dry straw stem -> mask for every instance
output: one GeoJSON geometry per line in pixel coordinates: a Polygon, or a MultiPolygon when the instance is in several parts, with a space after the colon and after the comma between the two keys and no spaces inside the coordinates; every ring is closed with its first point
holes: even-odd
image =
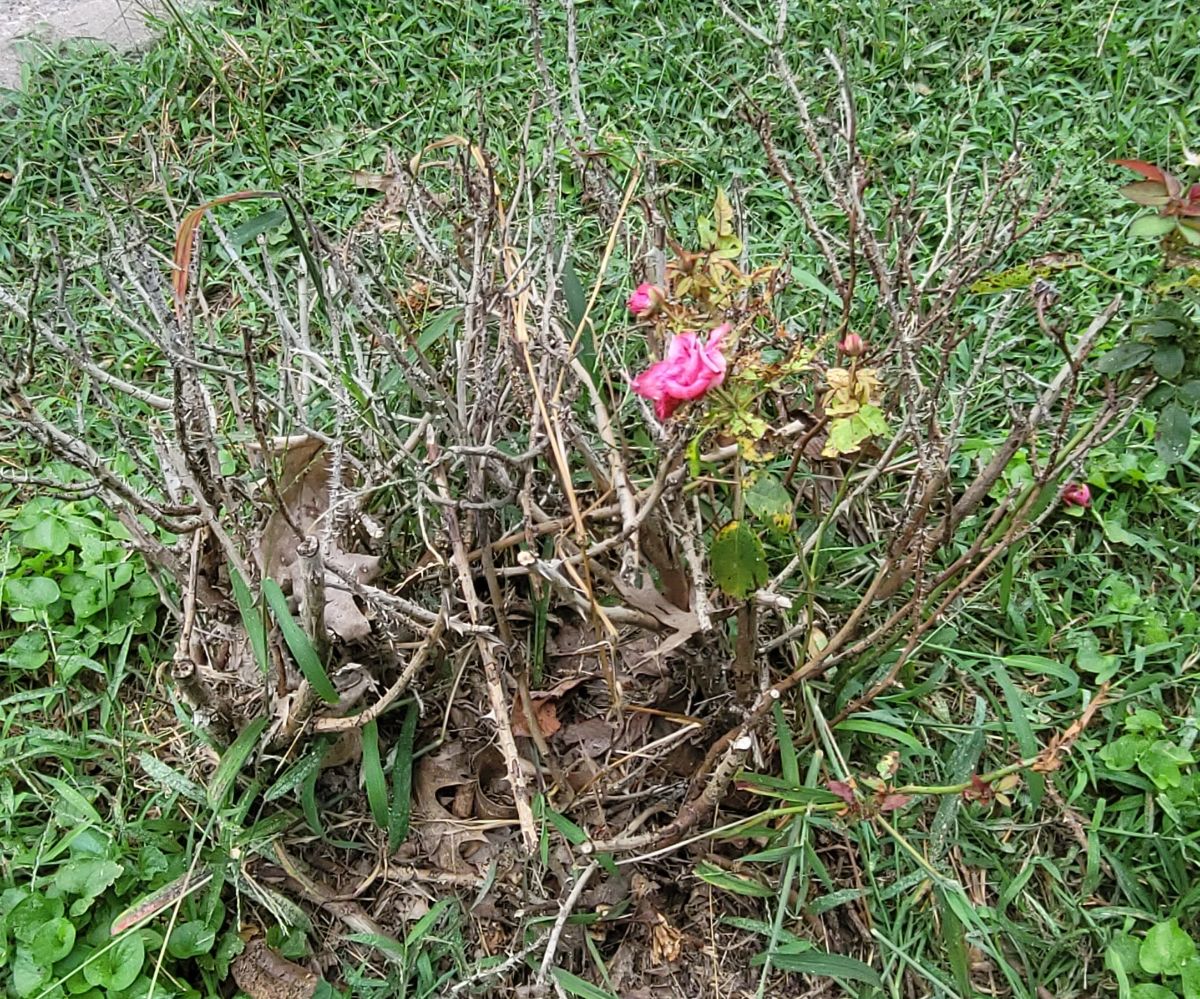
{"type": "MultiPolygon", "coordinates": [[[[538,834],[532,810],[528,779],[513,736],[509,707],[510,699],[503,683],[500,665],[494,652],[495,646],[490,638],[478,633],[475,637],[477,652],[484,669],[484,677],[500,749],[504,758],[525,846],[531,852],[537,848],[538,834]]],[[[457,574],[462,596],[472,624],[480,624],[484,616],[483,606],[476,593],[472,570],[467,558],[461,530],[451,502],[448,480],[444,468],[438,461],[438,445],[430,429],[427,444],[431,462],[435,463],[434,478],[447,505],[443,509],[446,529],[451,544],[453,564],[457,574]]]]}

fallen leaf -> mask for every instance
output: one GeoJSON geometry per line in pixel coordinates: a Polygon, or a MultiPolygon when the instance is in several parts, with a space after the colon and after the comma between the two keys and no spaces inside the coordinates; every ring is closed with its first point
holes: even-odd
{"type": "Polygon", "coordinates": [[[588,758],[596,758],[602,756],[611,748],[614,738],[613,726],[600,717],[594,717],[572,723],[564,728],[559,737],[560,741],[569,745],[577,745],[581,753],[588,758]]]}
{"type": "Polygon", "coordinates": [[[310,999],[315,993],[321,979],[308,969],[285,958],[269,948],[261,937],[248,942],[243,952],[232,962],[231,971],[236,984],[252,999],[310,999]]]}
{"type": "Polygon", "coordinates": [[[625,603],[630,607],[648,614],[655,618],[670,635],[654,650],[653,655],[663,656],[684,644],[702,630],[699,619],[694,611],[681,609],[651,586],[635,588],[621,580],[619,576],[614,578],[618,589],[625,603]]]}
{"type": "MultiPolygon", "coordinates": [[[[263,529],[259,544],[264,575],[281,583],[290,578],[294,582],[300,570],[296,553],[298,543],[297,530],[303,535],[309,534],[328,513],[331,460],[321,440],[305,435],[297,435],[272,441],[272,457],[281,457],[276,486],[284,509],[273,511],[263,529]]],[[[349,587],[332,569],[336,569],[363,585],[370,584],[379,575],[380,557],[343,551],[334,540],[325,556],[325,582],[326,602],[324,617],[326,628],[344,642],[361,642],[369,636],[372,625],[359,608],[349,587]]]]}
{"type": "MultiPolygon", "coordinates": [[[[371,625],[358,606],[354,596],[343,580],[333,573],[327,572],[325,577],[326,585],[326,604],[324,616],[326,627],[345,642],[356,642],[364,640],[370,633],[371,625]]],[[[326,560],[327,565],[332,565],[362,585],[370,584],[379,575],[380,557],[342,552],[335,544],[326,560]]]]}
{"type": "MultiPolygon", "coordinates": [[[[556,700],[551,697],[533,695],[531,699],[531,705],[540,731],[543,737],[549,738],[559,731],[562,726],[558,718],[556,700]]],[[[517,703],[511,711],[511,725],[514,736],[532,737],[525,711],[517,703]]]]}
{"type": "Polygon", "coordinates": [[[412,827],[434,866],[444,871],[461,872],[487,865],[492,854],[491,843],[483,833],[444,806],[439,796],[453,789],[456,811],[461,811],[467,791],[473,799],[476,781],[470,767],[466,748],[460,742],[444,746],[435,753],[422,757],[415,766],[413,779],[415,798],[412,814],[412,827]]]}

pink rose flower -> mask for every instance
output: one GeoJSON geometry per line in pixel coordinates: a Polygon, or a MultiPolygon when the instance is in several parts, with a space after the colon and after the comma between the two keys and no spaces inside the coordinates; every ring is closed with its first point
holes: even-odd
{"type": "Polygon", "coordinates": [[[641,283],[635,290],[629,298],[627,304],[630,312],[640,318],[650,316],[659,309],[665,300],[665,295],[661,289],[650,283],[641,283]]]}
{"type": "Polygon", "coordinates": [[[632,386],[635,393],[654,402],[656,414],[660,420],[667,420],[682,402],[700,397],[711,388],[722,384],[728,363],[721,352],[721,340],[731,331],[731,324],[725,323],[710,332],[706,343],[701,343],[694,332],[681,333],[672,338],[666,358],[654,364],[633,379],[632,386]]]}
{"type": "Polygon", "coordinates": [[[1085,483],[1072,483],[1067,484],[1062,494],[1063,501],[1066,505],[1086,508],[1091,505],[1091,496],[1089,486],[1085,483]]]}
{"type": "Polygon", "coordinates": [[[849,332],[845,337],[837,346],[839,351],[851,357],[859,357],[865,352],[866,346],[861,336],[853,332],[849,332]]]}

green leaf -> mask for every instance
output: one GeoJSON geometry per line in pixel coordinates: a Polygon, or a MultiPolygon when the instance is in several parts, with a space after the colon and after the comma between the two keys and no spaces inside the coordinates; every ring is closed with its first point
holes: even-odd
{"type": "Polygon", "coordinates": [[[1126,342],[1118,345],[1100,357],[1096,365],[1099,371],[1106,374],[1113,374],[1133,368],[1141,364],[1151,357],[1154,352],[1154,347],[1148,344],[1136,342],[1126,342]]]}
{"type": "Polygon", "coordinates": [[[388,836],[389,850],[393,852],[406,840],[410,828],[414,741],[419,713],[418,703],[414,700],[408,705],[397,744],[392,771],[392,809],[389,818],[388,836]]]}
{"type": "Polygon", "coordinates": [[[71,533],[61,520],[53,516],[41,517],[32,527],[22,533],[20,542],[23,547],[39,551],[48,552],[57,556],[62,555],[70,545],[71,533]]]}
{"type": "Polygon", "coordinates": [[[60,917],[43,924],[35,934],[30,944],[30,953],[36,963],[48,966],[65,957],[73,948],[76,936],[75,926],[67,919],[60,917]]]}
{"type": "Polygon", "coordinates": [[[1161,717],[1157,712],[1146,709],[1138,709],[1125,718],[1124,723],[1125,729],[1129,732],[1137,734],[1151,734],[1165,732],[1165,726],[1161,717]]]}
{"type": "Polygon", "coordinates": [[[93,579],[85,582],[71,597],[71,608],[76,621],[80,621],[98,614],[109,606],[115,595],[111,586],[106,585],[103,581],[93,579]]]}
{"type": "Polygon", "coordinates": [[[562,277],[562,287],[567,309],[568,318],[572,329],[578,329],[586,314],[587,294],[574,266],[572,258],[568,256],[563,262],[562,277]]]}
{"type": "Polygon", "coordinates": [[[264,675],[269,674],[271,666],[268,654],[266,629],[261,610],[251,594],[245,581],[238,570],[231,565],[228,570],[233,593],[258,666],[264,675]]]}
{"type": "Polygon", "coordinates": [[[265,793],[263,798],[265,804],[284,796],[303,784],[309,775],[317,772],[332,743],[330,738],[322,738],[315,741],[301,758],[294,763],[265,793]]]}
{"type": "Polygon", "coordinates": [[[12,966],[12,987],[14,992],[19,999],[35,994],[40,987],[51,978],[51,970],[47,967],[36,962],[29,951],[24,948],[18,948],[12,966]]]}
{"type": "Polygon", "coordinates": [[[755,880],[729,872],[709,862],[700,862],[696,868],[695,873],[701,880],[716,887],[741,895],[760,898],[771,898],[775,896],[776,890],[755,880]]]}
{"type": "Polygon", "coordinates": [[[185,959],[195,957],[209,952],[215,943],[216,931],[200,920],[194,920],[179,925],[171,932],[167,946],[169,952],[174,958],[185,959]]]}
{"type": "Polygon", "coordinates": [[[302,673],[315,692],[328,703],[337,703],[338,695],[310,640],[293,618],[288,608],[286,598],[275,580],[265,579],[261,588],[278,623],[286,643],[302,673]]]}
{"type": "Polygon", "coordinates": [[[169,790],[182,795],[195,803],[204,803],[206,796],[203,788],[167,764],[147,753],[140,753],[137,758],[140,764],[149,776],[169,790]]]}
{"type": "Polygon", "coordinates": [[[42,611],[54,604],[60,598],[60,589],[54,580],[44,577],[17,577],[8,579],[5,584],[5,598],[8,604],[25,610],[42,611]]]}
{"type": "Polygon", "coordinates": [[[791,525],[792,517],[793,499],[779,480],[768,472],[759,475],[744,493],[745,504],[755,516],[769,525],[780,530],[785,530],[791,525]]]}
{"type": "Polygon", "coordinates": [[[835,732],[854,732],[874,735],[887,740],[896,742],[921,754],[927,754],[928,750],[910,733],[885,723],[873,720],[852,718],[838,724],[835,728],[835,732]]]}
{"type": "Polygon", "coordinates": [[[571,973],[557,967],[550,970],[550,975],[565,992],[580,999],[619,999],[615,995],[571,973]]]}
{"type": "Polygon", "coordinates": [[[16,904],[7,916],[8,928],[17,940],[27,944],[31,942],[43,925],[62,916],[65,908],[61,899],[32,893],[16,904]]]}
{"type": "Polygon", "coordinates": [[[1194,406],[1200,403],[1200,379],[1195,379],[1185,383],[1178,389],[1178,396],[1186,405],[1194,406]]]}
{"type": "Polygon", "coordinates": [[[1104,961],[1105,967],[1115,971],[1119,969],[1128,974],[1136,974],[1139,966],[1139,956],[1140,942],[1134,937],[1125,933],[1117,933],[1109,942],[1105,950],[1104,961]]]}
{"type": "Polygon", "coordinates": [[[1177,919],[1170,919],[1157,924],[1148,930],[1139,950],[1139,961],[1144,971],[1152,975],[1179,975],[1184,967],[1196,954],[1196,944],[1180,926],[1177,919]]]}
{"type": "MultiPolygon", "coordinates": [[[[1128,231],[1130,236],[1137,238],[1158,238],[1176,229],[1175,221],[1171,218],[1154,215],[1143,215],[1134,220],[1128,231]]],[[[1141,201],[1142,204],[1161,204],[1166,203],[1155,200],[1150,201],[1141,201]]],[[[1135,187],[1141,185],[1130,185],[1135,187]]]]}
{"type": "Polygon", "coordinates": [[[796,283],[808,288],[822,295],[834,306],[840,309],[843,304],[841,297],[831,288],[810,272],[801,268],[792,267],[790,271],[790,275],[796,283]]]}
{"type": "Polygon", "coordinates": [[[1177,403],[1173,402],[1165,406],[1158,417],[1155,440],[1156,449],[1160,459],[1169,464],[1177,463],[1183,460],[1187,453],[1192,434],[1191,415],[1177,403]]]}
{"type": "Polygon", "coordinates": [[[871,436],[869,428],[854,416],[837,418],[831,421],[825,446],[822,451],[823,456],[832,457],[852,453],[857,450],[862,442],[871,436]]]}
{"type": "Polygon", "coordinates": [[[210,806],[216,811],[222,808],[238,774],[256,747],[259,739],[267,724],[267,718],[260,718],[253,721],[241,732],[236,740],[224,753],[209,783],[207,795],[210,806]]]}
{"type": "Polygon", "coordinates": [[[1185,221],[1181,220],[1176,223],[1175,231],[1188,243],[1193,246],[1200,246],[1200,228],[1196,227],[1194,220],[1190,221],[1185,221]]]}
{"type": "Polygon", "coordinates": [[[710,548],[710,561],[713,578],[720,589],[728,595],[742,601],[766,582],[768,577],[765,553],[761,542],[753,530],[742,521],[734,521],[716,533],[710,548]]]}
{"type": "Polygon", "coordinates": [[[879,408],[868,403],[861,406],[856,417],[866,429],[871,436],[887,436],[890,430],[885,416],[879,408]]]}
{"type": "Polygon", "coordinates": [[[1160,378],[1167,380],[1172,380],[1178,377],[1182,371],[1185,363],[1185,355],[1183,349],[1175,342],[1166,342],[1159,345],[1155,350],[1152,361],[1153,368],[1160,378]]]}
{"type": "Polygon", "coordinates": [[[1175,992],[1161,985],[1152,983],[1141,983],[1134,986],[1129,993],[1130,999],[1178,999],[1175,992]]]}
{"type": "Polygon", "coordinates": [[[30,629],[25,631],[0,654],[0,660],[13,668],[25,671],[33,671],[41,668],[50,659],[45,632],[30,629]]]}
{"type": "MultiPolygon", "coordinates": [[[[125,871],[124,866],[116,862],[100,858],[74,858],[59,866],[46,890],[50,896],[78,896],[80,900],[90,900],[104,893],[125,871]]],[[[78,900],[72,907],[72,915],[87,908],[79,908],[78,900]]]]}
{"type": "Polygon", "coordinates": [[[1185,999],[1200,999],[1200,957],[1194,957],[1185,964],[1181,973],[1181,986],[1185,999]]]}
{"type": "MultiPolygon", "coordinates": [[[[780,970],[824,977],[829,977],[844,981],[860,981],[881,989],[883,984],[879,974],[869,965],[859,960],[842,955],[827,953],[808,946],[806,940],[799,943],[784,945],[770,953],[771,964],[780,970]]],[[[753,963],[759,964],[767,955],[759,955],[753,963]]]]}
{"type": "Polygon", "coordinates": [[[1079,670],[1097,674],[1097,682],[1102,682],[1114,676],[1119,666],[1119,657],[1113,654],[1104,654],[1100,652],[1099,638],[1093,632],[1086,632],[1079,636],[1076,657],[1076,666],[1079,670]]]}
{"type": "Polygon", "coordinates": [[[288,218],[286,211],[280,208],[274,208],[255,215],[233,229],[229,234],[229,238],[232,244],[239,247],[256,239],[260,235],[276,227],[288,218]]]}
{"type": "Polygon", "coordinates": [[[1183,748],[1165,740],[1156,740],[1144,749],[1138,760],[1138,768],[1150,778],[1160,790],[1180,787],[1183,781],[1180,767],[1194,762],[1192,756],[1183,748]]]}
{"type": "Polygon", "coordinates": [[[134,932],[123,937],[97,955],[93,961],[84,967],[84,977],[90,985],[116,991],[128,988],[136,979],[144,963],[145,955],[143,939],[139,933],[134,932]]]}
{"type": "Polygon", "coordinates": [[[1133,735],[1125,735],[1102,747],[1099,754],[1101,758],[1110,769],[1118,771],[1129,771],[1136,765],[1142,753],[1149,745],[1149,741],[1139,736],[1133,735]]]}
{"type": "Polygon", "coordinates": [[[462,309],[451,309],[435,317],[420,333],[417,339],[417,349],[423,353],[445,338],[454,325],[462,320],[463,314],[462,309]]]}
{"type": "Polygon", "coordinates": [[[372,816],[377,826],[382,829],[388,829],[388,810],[387,787],[380,756],[377,720],[373,720],[362,726],[362,773],[368,801],[372,816]]]}

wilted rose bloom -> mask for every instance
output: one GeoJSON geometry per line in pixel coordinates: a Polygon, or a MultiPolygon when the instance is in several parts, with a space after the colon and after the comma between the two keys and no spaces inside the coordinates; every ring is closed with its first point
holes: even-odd
{"type": "Polygon", "coordinates": [[[649,316],[661,306],[665,299],[665,295],[661,289],[650,283],[641,283],[635,290],[629,298],[627,304],[630,312],[639,317],[649,316]]]}
{"type": "Polygon", "coordinates": [[[655,414],[661,420],[667,420],[682,402],[700,397],[711,388],[721,384],[728,364],[720,349],[722,340],[731,330],[730,324],[725,323],[710,332],[706,343],[702,343],[694,332],[687,332],[676,335],[671,340],[666,358],[654,364],[632,380],[633,392],[655,402],[655,414]]]}
{"type": "Polygon", "coordinates": [[[1065,487],[1062,496],[1065,505],[1087,508],[1091,503],[1090,489],[1086,483],[1077,483],[1071,482],[1065,487]]]}
{"type": "Polygon", "coordinates": [[[849,332],[838,345],[838,350],[845,355],[852,357],[859,357],[865,352],[866,346],[861,336],[853,332],[849,332]]]}

